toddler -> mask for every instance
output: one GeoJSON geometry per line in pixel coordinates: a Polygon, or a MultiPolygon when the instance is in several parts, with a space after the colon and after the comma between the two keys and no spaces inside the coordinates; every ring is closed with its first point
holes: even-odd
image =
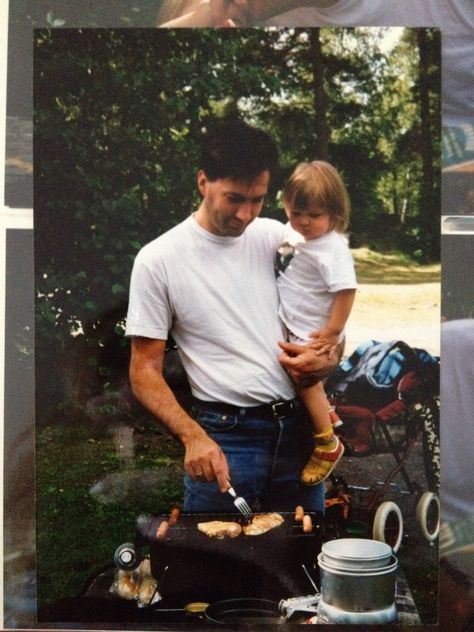
{"type": "MultiPolygon", "coordinates": [[[[344,339],[344,329],[352,307],[356,290],[356,280],[353,259],[344,232],[347,227],[350,210],[350,203],[344,183],[335,168],[323,160],[298,165],[288,181],[283,192],[283,204],[289,220],[287,227],[288,238],[279,250],[287,267],[280,266],[277,280],[280,298],[280,314],[289,332],[289,340],[301,344],[316,340],[322,348],[337,347],[344,339]],[[288,256],[289,249],[293,252],[293,256],[288,256]]],[[[306,407],[314,428],[315,448],[301,475],[302,482],[312,485],[322,482],[331,473],[344,452],[344,447],[333,431],[332,412],[321,381],[311,386],[299,389],[299,394],[306,407]]]]}

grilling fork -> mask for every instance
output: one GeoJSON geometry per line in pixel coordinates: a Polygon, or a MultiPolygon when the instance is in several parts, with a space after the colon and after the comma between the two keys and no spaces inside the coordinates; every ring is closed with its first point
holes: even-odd
{"type": "Polygon", "coordinates": [[[248,520],[250,520],[253,514],[252,510],[244,498],[240,496],[238,496],[236,492],[229,482],[229,487],[227,491],[233,498],[234,505],[243,516],[248,520]]]}

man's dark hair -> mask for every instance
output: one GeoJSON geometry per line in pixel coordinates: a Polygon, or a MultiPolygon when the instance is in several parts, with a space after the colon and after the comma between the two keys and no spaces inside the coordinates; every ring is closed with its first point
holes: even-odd
{"type": "Polygon", "coordinates": [[[200,167],[210,181],[225,178],[248,181],[254,180],[263,171],[269,170],[272,177],[278,168],[278,150],[276,144],[269,134],[240,120],[220,122],[206,133],[203,140],[200,167]]]}

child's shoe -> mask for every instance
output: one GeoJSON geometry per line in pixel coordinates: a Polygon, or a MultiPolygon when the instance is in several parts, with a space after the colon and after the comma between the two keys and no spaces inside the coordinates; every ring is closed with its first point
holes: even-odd
{"type": "Polygon", "coordinates": [[[336,412],[334,407],[331,407],[328,412],[329,412],[329,415],[332,426],[335,429],[339,428],[344,425],[343,422],[339,416],[336,412]]]}
{"type": "Polygon", "coordinates": [[[344,452],[344,446],[338,437],[333,433],[332,426],[330,428],[315,436],[316,444],[312,453],[300,476],[300,480],[307,485],[314,485],[322,482],[331,474],[344,452]]]}

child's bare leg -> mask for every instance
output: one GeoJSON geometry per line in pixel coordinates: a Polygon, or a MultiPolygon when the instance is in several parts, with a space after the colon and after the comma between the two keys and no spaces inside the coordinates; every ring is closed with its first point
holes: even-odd
{"type": "Polygon", "coordinates": [[[319,433],[331,426],[329,412],[330,406],[322,382],[317,382],[316,384],[299,390],[299,394],[306,408],[311,420],[313,427],[315,433],[319,433]]]}
{"type": "Polygon", "coordinates": [[[300,390],[299,394],[309,414],[314,430],[315,447],[312,454],[301,475],[301,481],[307,484],[318,484],[327,478],[333,470],[344,452],[344,448],[338,437],[334,434],[330,414],[330,406],[324,390],[323,384],[320,382],[312,386],[300,390]]]}

